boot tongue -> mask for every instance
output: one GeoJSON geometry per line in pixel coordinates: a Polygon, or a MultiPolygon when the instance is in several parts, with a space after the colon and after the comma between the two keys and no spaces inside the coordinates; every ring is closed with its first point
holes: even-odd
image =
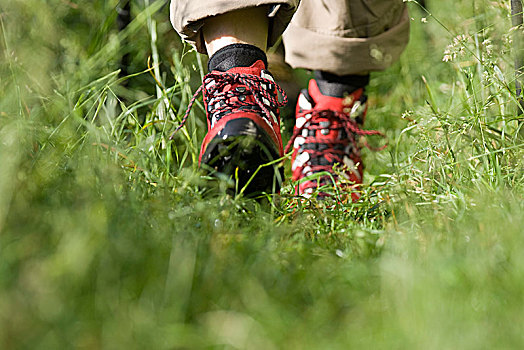
{"type": "Polygon", "coordinates": [[[315,79],[310,79],[308,91],[315,104],[315,109],[320,110],[330,110],[339,112],[343,113],[347,112],[348,107],[351,107],[356,99],[360,98],[361,93],[362,95],[362,90],[360,89],[351,94],[346,97],[341,98],[324,95],[321,92],[315,79]]]}
{"type": "Polygon", "coordinates": [[[261,76],[261,72],[266,69],[264,62],[261,60],[257,60],[254,64],[249,67],[235,67],[228,70],[227,73],[241,74],[245,74],[256,75],[261,76]]]}

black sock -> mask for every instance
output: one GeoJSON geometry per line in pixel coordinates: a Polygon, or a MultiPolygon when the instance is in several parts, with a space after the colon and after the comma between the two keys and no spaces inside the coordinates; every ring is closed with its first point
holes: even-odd
{"type": "Polygon", "coordinates": [[[235,67],[249,67],[257,61],[262,60],[267,68],[267,57],[264,51],[255,46],[247,44],[231,44],[220,49],[211,56],[208,63],[208,71],[210,72],[216,70],[224,72],[235,67]]]}
{"type": "Polygon", "coordinates": [[[369,84],[370,76],[369,75],[348,75],[340,76],[330,73],[322,71],[314,71],[314,76],[320,90],[323,95],[335,97],[344,97],[344,94],[349,94],[369,84]]]}

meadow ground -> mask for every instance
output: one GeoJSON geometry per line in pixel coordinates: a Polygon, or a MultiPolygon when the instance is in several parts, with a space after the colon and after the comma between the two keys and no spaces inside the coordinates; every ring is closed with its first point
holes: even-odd
{"type": "MultiPolygon", "coordinates": [[[[521,348],[524,344],[524,145],[522,117],[516,106],[513,39],[522,35],[522,29],[512,29],[508,1],[429,1],[429,14],[410,1],[412,36],[408,49],[390,70],[372,75],[367,127],[386,132],[390,147],[381,152],[365,151],[366,173],[363,200],[356,204],[296,200],[289,180],[281,193],[261,203],[249,199],[227,196],[197,172],[196,160],[206,124],[201,105],[195,107],[185,128],[169,141],[204,71],[205,60],[181,42],[171,28],[163,1],[132,0],[133,22],[122,31],[117,31],[117,1],[11,0],[0,3],[0,286],[0,345],[1,349],[120,348],[227,348],[250,349],[297,348],[330,349],[362,348],[465,349],[521,348]],[[128,61],[127,78],[118,75],[123,56],[128,61]]],[[[295,72],[298,81],[308,80],[308,72],[295,72]]]]}

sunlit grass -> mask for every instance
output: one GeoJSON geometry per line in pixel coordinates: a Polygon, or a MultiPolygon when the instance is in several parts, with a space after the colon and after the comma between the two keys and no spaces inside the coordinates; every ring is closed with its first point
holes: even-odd
{"type": "Polygon", "coordinates": [[[391,70],[373,75],[367,126],[387,133],[389,148],[377,153],[365,151],[366,175],[360,203],[296,199],[289,179],[280,193],[261,201],[226,195],[223,184],[200,175],[196,160],[206,125],[201,104],[197,102],[185,127],[170,140],[203,73],[204,60],[176,37],[161,2],[132,1],[133,22],[122,32],[116,31],[116,1],[11,1],[0,4],[2,59],[0,63],[0,348],[9,348],[277,348],[520,348],[523,343],[524,242],[522,236],[524,183],[522,117],[516,108],[508,2],[431,1],[429,15],[411,3],[412,39],[405,55],[391,70]],[[129,77],[119,76],[120,59],[126,53],[130,54],[129,77]]]}

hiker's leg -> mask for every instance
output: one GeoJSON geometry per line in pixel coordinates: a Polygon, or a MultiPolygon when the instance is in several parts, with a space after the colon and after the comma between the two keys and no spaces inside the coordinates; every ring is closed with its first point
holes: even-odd
{"type": "Polygon", "coordinates": [[[174,27],[185,40],[193,44],[199,52],[209,54],[208,73],[204,78],[202,89],[208,127],[208,132],[203,141],[200,156],[200,166],[212,173],[219,173],[235,182],[234,188],[241,190],[246,185],[246,193],[255,194],[263,192],[270,193],[279,189],[283,180],[283,172],[275,160],[283,156],[279,107],[283,105],[278,96],[278,91],[283,92],[274,81],[267,69],[266,47],[273,44],[285,28],[298,4],[298,0],[267,0],[217,1],[173,0],[171,4],[171,19],[174,27]],[[262,164],[272,163],[275,165],[259,168],[262,164]]]}
{"type": "MultiPolygon", "coordinates": [[[[359,186],[363,181],[363,167],[358,140],[363,135],[377,134],[378,132],[362,130],[367,108],[366,86],[369,82],[369,72],[384,69],[397,59],[407,44],[409,33],[409,20],[403,0],[303,0],[284,35],[286,61],[293,67],[314,70],[314,78],[310,82],[307,92],[301,93],[298,99],[296,125],[288,149],[293,148],[293,180],[300,181],[296,189],[297,194],[307,196],[313,193],[316,188],[331,184],[333,180],[341,187],[349,187],[352,199],[360,199],[359,186]],[[327,173],[332,175],[307,180],[313,173],[327,173]],[[338,171],[333,171],[335,165],[341,167],[338,171]]],[[[328,194],[320,191],[320,196],[328,194]]]]}

